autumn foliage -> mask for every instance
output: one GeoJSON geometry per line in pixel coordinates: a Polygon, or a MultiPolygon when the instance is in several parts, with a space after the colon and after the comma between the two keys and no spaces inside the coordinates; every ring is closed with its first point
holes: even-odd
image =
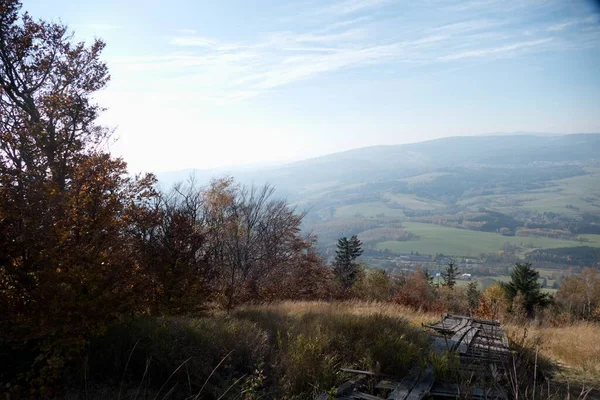
{"type": "Polygon", "coordinates": [[[90,45],[74,42],[65,25],[38,21],[21,11],[18,0],[0,0],[0,348],[3,354],[12,354],[0,367],[0,382],[12,382],[13,391],[23,384],[32,388],[28,395],[44,396],[52,391],[69,361],[80,356],[90,336],[100,334],[111,324],[139,314],[180,314],[198,311],[210,304],[231,308],[240,301],[315,296],[315,281],[326,280],[328,274],[313,248],[313,238],[300,236],[302,216],[283,200],[275,198],[273,187],[246,188],[228,179],[218,180],[205,189],[191,184],[178,186],[168,193],[157,192],[153,175],[130,176],[124,161],[108,154],[104,145],[111,131],[96,123],[102,108],[93,102],[92,95],[109,82],[108,69],[100,57],[105,44],[98,39],[90,45]]]}

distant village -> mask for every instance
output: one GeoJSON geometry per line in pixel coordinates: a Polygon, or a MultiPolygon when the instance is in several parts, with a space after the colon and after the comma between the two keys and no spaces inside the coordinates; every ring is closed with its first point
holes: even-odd
{"type": "Polygon", "coordinates": [[[389,256],[385,257],[385,263],[389,272],[399,274],[411,273],[417,268],[427,270],[435,276],[439,276],[449,263],[453,262],[460,272],[459,279],[464,280],[471,280],[473,271],[482,266],[481,260],[474,258],[462,258],[459,260],[449,256],[437,255],[434,257],[430,255],[412,254],[401,254],[403,255],[389,256]]]}

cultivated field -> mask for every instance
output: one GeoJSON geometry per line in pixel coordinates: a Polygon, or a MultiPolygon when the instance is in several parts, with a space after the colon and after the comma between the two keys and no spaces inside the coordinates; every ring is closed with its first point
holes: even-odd
{"type": "MultiPolygon", "coordinates": [[[[583,245],[581,242],[548,238],[505,236],[496,233],[475,231],[430,224],[410,222],[404,222],[403,227],[421,238],[417,241],[408,241],[404,242],[390,241],[378,243],[375,248],[382,250],[386,249],[399,253],[418,252],[424,254],[432,254],[439,253],[447,255],[470,256],[478,256],[482,253],[493,253],[499,251],[505,243],[514,244],[524,248],[528,251],[539,248],[577,247],[583,245]]],[[[593,242],[584,244],[589,246],[600,247],[600,235],[587,235],[593,242]]]]}

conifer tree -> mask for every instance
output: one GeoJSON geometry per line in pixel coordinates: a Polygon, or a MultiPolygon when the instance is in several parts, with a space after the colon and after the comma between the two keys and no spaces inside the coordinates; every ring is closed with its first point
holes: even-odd
{"type": "Polygon", "coordinates": [[[456,280],[458,275],[458,271],[454,263],[450,262],[447,267],[445,272],[442,274],[444,281],[443,286],[445,286],[451,289],[453,289],[456,284],[456,280]]]}
{"type": "Polygon", "coordinates": [[[473,315],[474,311],[478,308],[481,296],[481,292],[477,288],[477,282],[473,281],[468,284],[466,294],[471,315],[473,315]]]}
{"type": "Polygon", "coordinates": [[[544,307],[550,304],[551,300],[549,295],[542,292],[538,281],[539,277],[539,273],[534,269],[530,263],[525,263],[521,264],[517,263],[511,274],[511,281],[502,285],[504,292],[509,304],[512,304],[519,293],[522,293],[522,303],[529,317],[532,315],[536,307],[544,307]]]}
{"type": "Polygon", "coordinates": [[[352,287],[358,276],[359,270],[359,266],[356,260],[362,253],[362,243],[355,234],[349,239],[346,237],[340,238],[338,241],[335,259],[333,268],[333,272],[345,291],[352,287]]]}

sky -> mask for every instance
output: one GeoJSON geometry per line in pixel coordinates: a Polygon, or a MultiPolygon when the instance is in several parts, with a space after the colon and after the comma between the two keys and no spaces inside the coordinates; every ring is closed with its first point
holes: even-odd
{"type": "Polygon", "coordinates": [[[73,30],[76,39],[88,42],[99,36],[107,43],[103,56],[111,72],[111,83],[94,97],[106,109],[100,122],[116,130],[109,150],[127,161],[132,171],[162,171],[285,162],[371,145],[408,143],[448,136],[519,132],[600,133],[600,8],[595,1],[565,0],[331,0],[278,1],[274,0],[107,0],[103,1],[23,0],[23,8],[35,17],[65,23],[73,30]]]}

